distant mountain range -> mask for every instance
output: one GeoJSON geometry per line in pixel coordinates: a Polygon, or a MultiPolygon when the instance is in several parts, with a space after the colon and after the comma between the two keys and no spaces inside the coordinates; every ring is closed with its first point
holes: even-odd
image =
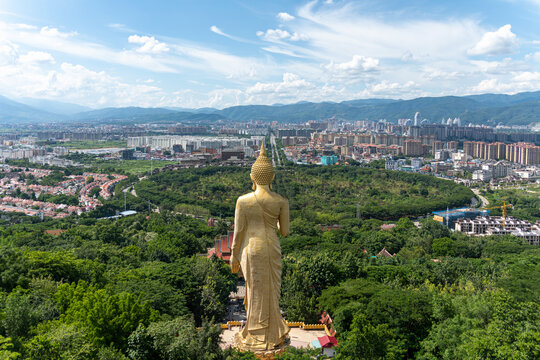
{"type": "Polygon", "coordinates": [[[540,91],[519,93],[514,95],[488,94],[465,96],[424,97],[410,100],[388,99],[365,99],[345,101],[339,103],[331,102],[312,103],[303,101],[295,104],[255,105],[235,106],[219,110],[212,108],[191,109],[181,108],[142,108],[138,107],[110,108],[94,110],[77,105],[46,100],[24,99],[18,102],[0,96],[0,123],[11,123],[62,122],[66,121],[81,122],[99,122],[136,123],[148,122],[167,123],[174,122],[178,123],[244,121],[256,120],[268,122],[301,122],[334,118],[352,121],[357,120],[374,120],[384,119],[394,122],[402,118],[413,118],[416,112],[420,112],[422,119],[426,118],[432,123],[440,123],[441,119],[460,117],[463,123],[483,124],[526,125],[540,121],[540,91]]]}
{"type": "Polygon", "coordinates": [[[88,107],[75,104],[55,101],[43,99],[23,98],[24,99],[18,99],[18,102],[32,107],[44,111],[55,114],[67,115],[71,115],[82,112],[92,110],[92,109],[88,107]]]}
{"type": "Polygon", "coordinates": [[[38,109],[21,103],[13,101],[0,95],[0,124],[6,124],[22,122],[41,122],[48,121],[46,122],[64,120],[64,116],[47,112],[47,111],[38,109]]]}

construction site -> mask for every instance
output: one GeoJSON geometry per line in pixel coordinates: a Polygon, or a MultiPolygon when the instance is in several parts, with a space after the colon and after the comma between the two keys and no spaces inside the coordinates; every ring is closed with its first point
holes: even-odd
{"type": "Polygon", "coordinates": [[[503,205],[485,208],[465,208],[449,209],[442,211],[433,212],[433,219],[454,230],[459,231],[472,236],[492,236],[511,235],[525,240],[532,245],[540,245],[540,220],[533,224],[527,220],[521,220],[507,215],[507,209],[512,209],[514,205],[505,203],[503,205]],[[490,210],[502,209],[502,216],[489,216],[490,210]]]}

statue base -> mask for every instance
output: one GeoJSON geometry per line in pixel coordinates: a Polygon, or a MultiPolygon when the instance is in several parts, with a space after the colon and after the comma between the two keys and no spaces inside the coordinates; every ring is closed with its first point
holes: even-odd
{"type": "Polygon", "coordinates": [[[241,334],[239,332],[234,335],[233,347],[241,351],[251,351],[258,359],[263,360],[274,360],[276,356],[283,354],[290,344],[290,338],[287,336],[284,342],[280,347],[269,350],[258,350],[250,349],[249,347],[242,343],[241,334]]]}

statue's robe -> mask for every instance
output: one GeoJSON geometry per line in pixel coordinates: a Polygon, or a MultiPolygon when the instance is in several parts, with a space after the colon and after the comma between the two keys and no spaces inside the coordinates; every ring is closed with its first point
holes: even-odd
{"type": "Polygon", "coordinates": [[[235,228],[232,252],[240,262],[240,266],[246,285],[246,293],[244,301],[247,314],[246,326],[240,332],[243,345],[250,350],[269,350],[282,345],[286,339],[289,329],[281,315],[279,305],[281,282],[281,250],[278,236],[276,232],[278,221],[286,221],[288,226],[289,207],[286,199],[275,193],[270,192],[258,197],[254,192],[240,197],[237,202],[235,217],[235,228]]]}

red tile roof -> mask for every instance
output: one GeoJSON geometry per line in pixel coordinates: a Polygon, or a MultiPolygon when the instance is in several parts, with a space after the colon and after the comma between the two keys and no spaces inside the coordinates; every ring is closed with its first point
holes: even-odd
{"type": "Polygon", "coordinates": [[[333,336],[332,336],[324,335],[326,336],[318,337],[319,342],[323,348],[330,348],[337,345],[338,344],[336,338],[333,336]]]}
{"type": "Polygon", "coordinates": [[[392,257],[395,255],[390,254],[384,247],[378,254],[377,256],[392,257]]]}

